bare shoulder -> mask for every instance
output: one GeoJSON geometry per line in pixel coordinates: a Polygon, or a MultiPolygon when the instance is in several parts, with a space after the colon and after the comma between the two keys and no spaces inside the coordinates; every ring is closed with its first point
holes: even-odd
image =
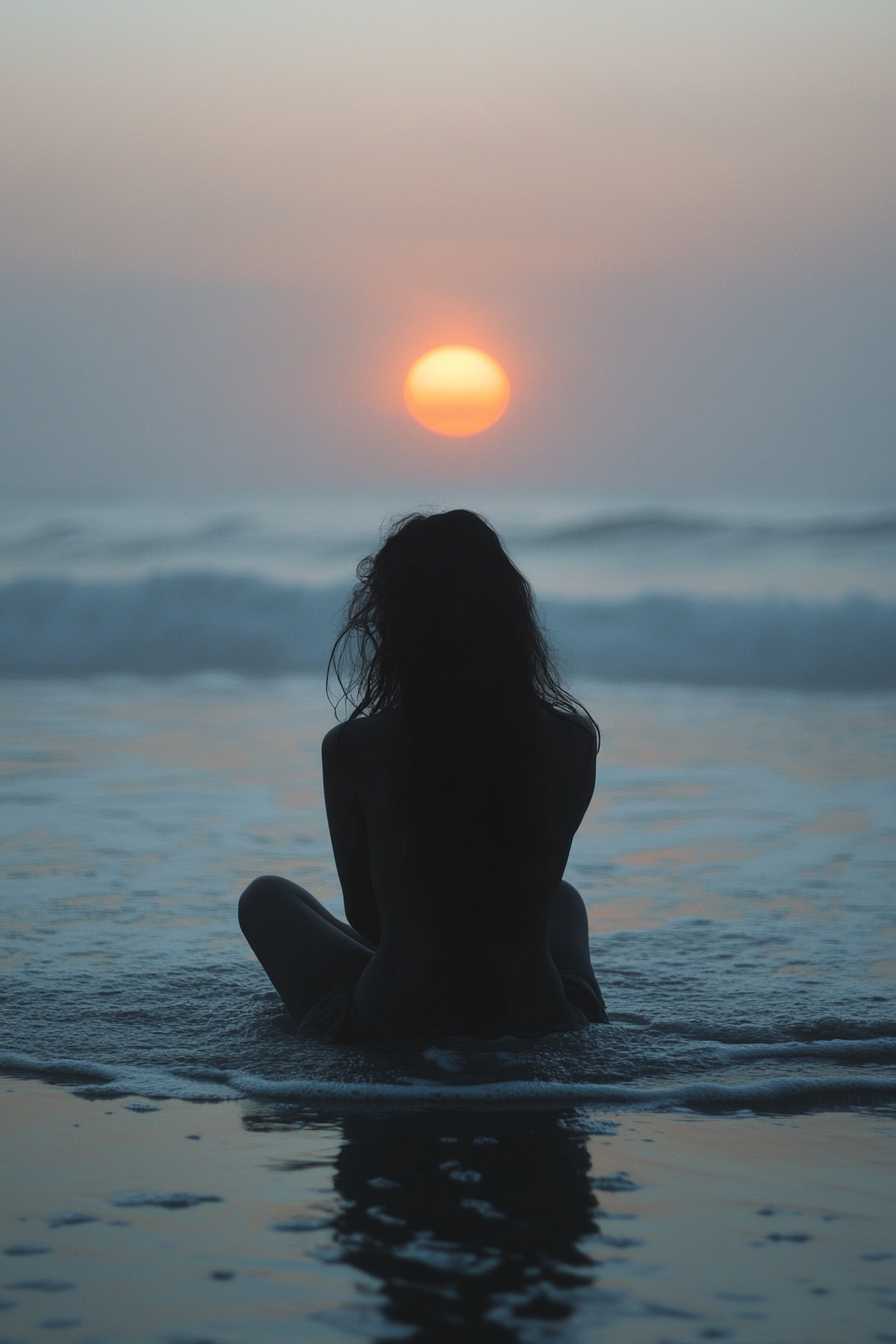
{"type": "Polygon", "coordinates": [[[372,754],[376,755],[391,739],[394,721],[393,712],[386,712],[350,719],[335,726],[324,736],[321,749],[324,765],[333,768],[349,764],[372,754]]]}
{"type": "Polygon", "coordinates": [[[594,723],[586,714],[576,710],[558,709],[546,705],[541,711],[540,720],[541,729],[548,741],[559,747],[563,747],[580,755],[590,756],[596,753],[597,743],[597,731],[594,723]]]}

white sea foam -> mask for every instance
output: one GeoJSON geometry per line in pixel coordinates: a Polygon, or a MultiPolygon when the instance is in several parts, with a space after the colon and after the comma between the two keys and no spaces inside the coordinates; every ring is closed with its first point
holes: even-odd
{"type": "Polygon", "coordinates": [[[693,1110],[697,1112],[776,1111],[804,1111],[817,1107],[836,1108],[866,1105],[885,1105],[896,1100],[896,1071],[877,1070],[873,1076],[854,1074],[773,1076],[739,1083],[688,1081],[666,1086],[621,1084],[520,1078],[483,1082],[456,1082],[349,1078],[341,1079],[301,1076],[273,1079],[245,1070],[221,1070],[222,1082],[214,1084],[161,1070],[121,1067],[75,1059],[43,1059],[16,1051],[0,1050],[0,1070],[10,1074],[32,1076],[68,1085],[86,1097],[107,1098],[134,1095],[160,1100],[174,1099],[206,1102],[242,1099],[338,1108],[375,1105],[395,1108],[462,1107],[587,1107],[595,1109],[693,1110]]]}
{"type": "MultiPolygon", "coordinates": [[[[347,591],[280,584],[250,576],[205,573],[161,575],[119,583],[78,582],[59,579],[19,580],[0,586],[0,673],[10,676],[78,676],[119,672],[155,676],[217,669],[262,676],[324,668],[347,591]]],[[[663,681],[701,685],[737,685],[832,690],[870,690],[896,687],[896,605],[865,597],[828,602],[772,598],[746,599],[648,595],[633,600],[572,603],[554,599],[543,604],[545,619],[568,671],[619,681],[663,681]]]]}

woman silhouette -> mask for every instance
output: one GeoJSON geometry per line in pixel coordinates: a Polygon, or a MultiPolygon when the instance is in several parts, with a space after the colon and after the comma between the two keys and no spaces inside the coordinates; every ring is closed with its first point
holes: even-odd
{"type": "Polygon", "coordinates": [[[324,737],[322,752],[327,817],[348,923],[337,920],[304,889],[280,877],[259,877],[241,895],[240,927],[287,1008],[307,1032],[343,1042],[409,1038],[529,1036],[608,1021],[590,961],[586,910],[579,893],[562,878],[571,843],[593,793],[598,737],[594,723],[559,683],[527,582],[509,559],[495,531],[474,512],[457,510],[429,515],[412,514],[393,525],[379,551],[359,564],[357,583],[329,664],[353,713],[324,737]]]}

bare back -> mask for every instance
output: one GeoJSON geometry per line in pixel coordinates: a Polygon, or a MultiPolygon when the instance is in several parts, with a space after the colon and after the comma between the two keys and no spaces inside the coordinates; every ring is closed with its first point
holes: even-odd
{"type": "MultiPolygon", "coordinates": [[[[385,1034],[407,1035],[412,1023],[423,1033],[450,1033],[457,1024],[458,1006],[436,971],[442,951],[425,904],[408,879],[405,842],[394,825],[388,766],[398,725],[397,711],[386,711],[340,724],[325,736],[322,748],[325,798],[331,837],[349,924],[377,948],[355,990],[355,1007],[365,1021],[385,1034]]],[[[523,937],[511,924],[497,936],[464,915],[465,926],[450,930],[455,984],[464,985],[487,965],[495,1000],[502,1004],[496,1020],[480,1023],[482,1034],[529,1034],[552,1029],[562,1018],[568,1007],[562,984],[549,952],[546,929],[548,913],[562,878],[572,840],[593,794],[596,747],[595,729],[586,716],[543,708],[539,713],[538,740],[551,823],[544,867],[544,887],[537,900],[544,917],[531,925],[538,931],[523,937]]],[[[439,927],[445,933],[445,911],[439,927]]]]}

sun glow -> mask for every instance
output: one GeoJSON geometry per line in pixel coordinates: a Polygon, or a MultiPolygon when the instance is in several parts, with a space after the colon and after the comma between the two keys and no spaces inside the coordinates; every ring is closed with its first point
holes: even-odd
{"type": "Polygon", "coordinates": [[[415,361],[405,379],[404,394],[408,412],[426,428],[443,436],[459,437],[477,434],[490,427],[503,415],[509,400],[509,382],[503,369],[493,358],[481,350],[469,346],[451,345],[430,350],[415,361]]]}

